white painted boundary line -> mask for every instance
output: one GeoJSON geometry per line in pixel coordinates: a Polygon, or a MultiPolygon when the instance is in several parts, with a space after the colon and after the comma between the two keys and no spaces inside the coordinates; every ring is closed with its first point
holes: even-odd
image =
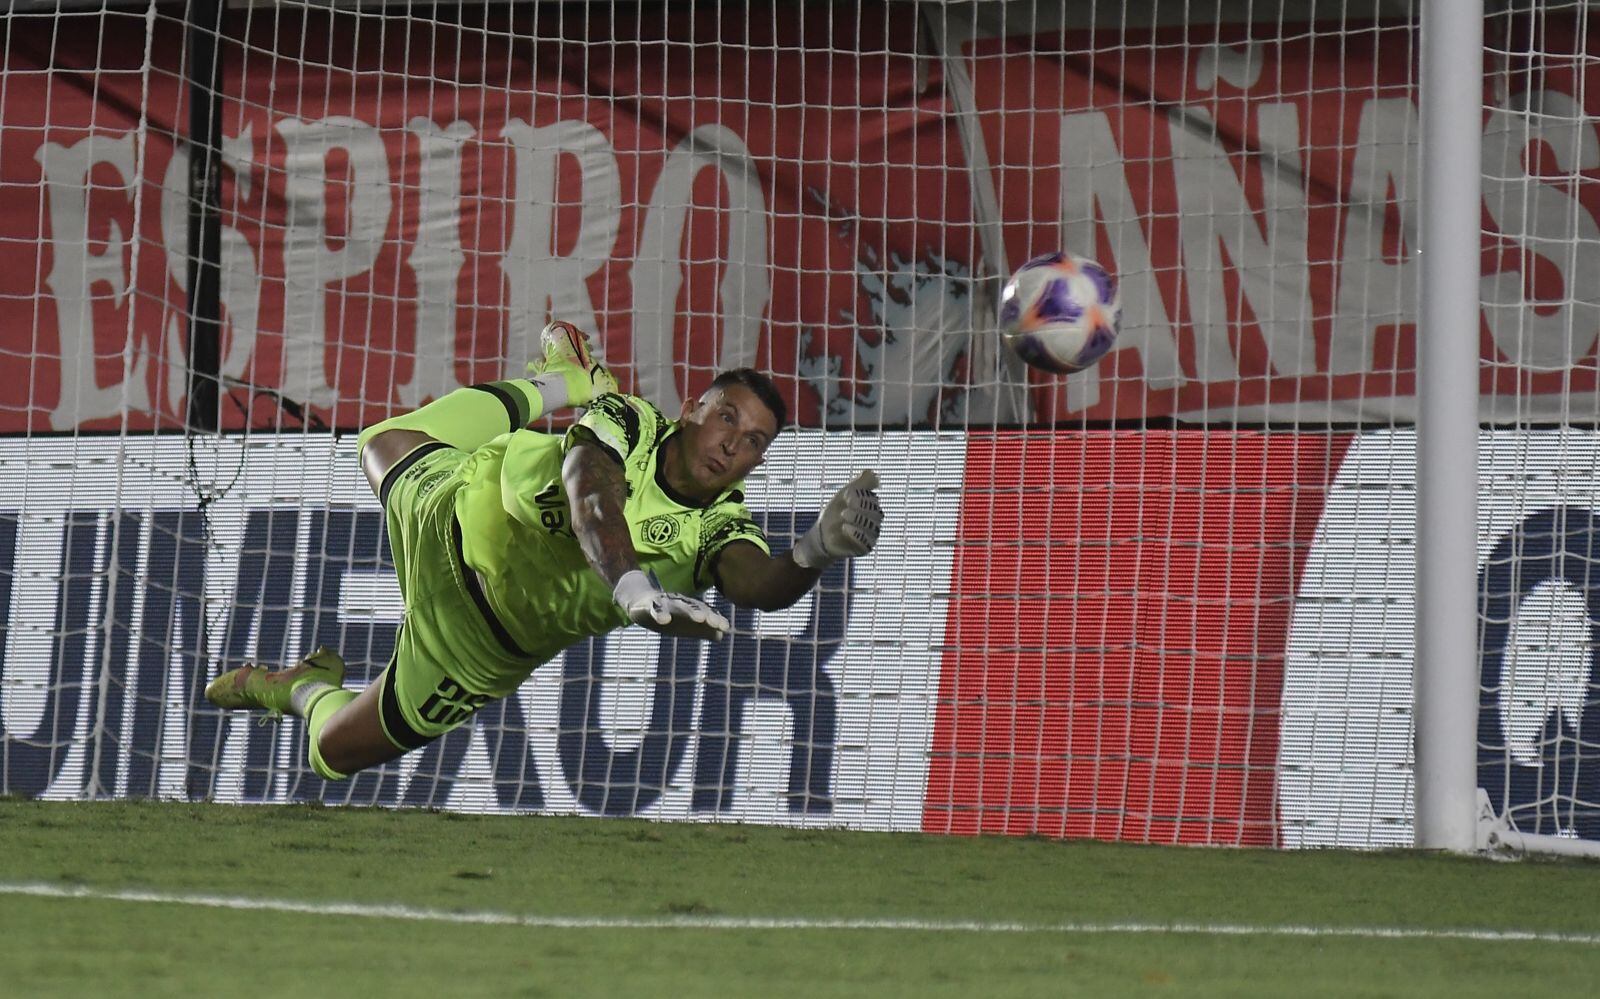
{"type": "Polygon", "coordinates": [[[1176,923],[1026,923],[897,919],[829,919],[697,916],[625,917],[537,915],[481,911],[463,912],[378,904],[333,903],[131,890],[102,890],[88,887],[37,883],[0,883],[0,895],[168,904],[326,916],[346,916],[457,924],[521,926],[535,928],[582,929],[832,930],[878,930],[994,934],[1029,933],[1079,935],[1134,934],[1172,934],[1214,936],[1257,936],[1498,942],[1530,942],[1600,946],[1600,934],[1565,933],[1513,930],[1442,929],[1364,926],[1247,925],[1176,923]]]}

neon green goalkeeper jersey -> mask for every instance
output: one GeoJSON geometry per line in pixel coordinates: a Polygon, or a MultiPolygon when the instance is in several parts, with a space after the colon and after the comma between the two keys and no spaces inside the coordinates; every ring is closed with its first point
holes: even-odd
{"type": "Polygon", "coordinates": [[[595,400],[565,436],[521,429],[501,436],[475,451],[461,472],[466,479],[455,500],[465,562],[482,576],[490,605],[518,645],[537,661],[545,661],[573,643],[629,623],[605,581],[588,564],[573,531],[560,471],[566,452],[578,442],[597,445],[623,465],[627,487],[625,515],[642,569],[653,572],[665,591],[698,593],[714,583],[711,568],[719,551],[733,541],[748,541],[769,552],[765,537],[744,505],[740,482],[703,507],[670,489],[661,468],[665,444],[678,429],[655,406],[637,397],[610,394],[595,400]]]}

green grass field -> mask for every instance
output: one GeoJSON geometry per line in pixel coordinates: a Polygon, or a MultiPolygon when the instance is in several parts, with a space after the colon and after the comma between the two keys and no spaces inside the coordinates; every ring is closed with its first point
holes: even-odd
{"type": "Polygon", "coordinates": [[[1361,995],[1427,996],[1589,994],[1600,981],[1600,864],[1569,861],[1502,862],[1411,853],[1277,852],[701,825],[299,807],[242,807],[125,802],[64,804],[5,800],[0,805],[0,987],[6,996],[71,995],[609,996],[627,994],[748,996],[1361,995]]]}

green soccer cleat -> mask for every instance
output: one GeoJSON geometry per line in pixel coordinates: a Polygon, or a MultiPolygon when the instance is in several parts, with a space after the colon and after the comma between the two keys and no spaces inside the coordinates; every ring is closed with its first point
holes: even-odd
{"type": "Polygon", "coordinates": [[[342,685],[346,665],[337,653],[323,647],[289,668],[273,671],[261,666],[249,664],[221,674],[207,685],[204,695],[212,704],[223,709],[264,709],[280,715],[289,710],[293,690],[307,682],[321,682],[337,687],[342,685]]]}
{"type": "Polygon", "coordinates": [[[536,375],[562,375],[568,391],[565,406],[584,406],[599,396],[618,391],[618,381],[591,352],[586,335],[574,324],[554,319],[539,333],[544,357],[528,365],[529,372],[536,375]]]}

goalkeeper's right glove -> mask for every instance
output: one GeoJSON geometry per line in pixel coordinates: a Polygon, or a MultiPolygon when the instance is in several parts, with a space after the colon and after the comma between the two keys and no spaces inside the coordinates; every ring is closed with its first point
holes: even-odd
{"type": "Polygon", "coordinates": [[[683,637],[720,640],[732,629],[728,620],[705,602],[690,596],[662,591],[653,577],[639,570],[629,570],[619,579],[614,588],[614,598],[633,622],[656,632],[683,637]]]}
{"type": "Polygon", "coordinates": [[[883,515],[875,490],[879,483],[875,472],[868,470],[862,472],[833,496],[819,518],[794,547],[791,557],[801,567],[820,569],[841,558],[862,556],[870,552],[877,542],[883,515]]]}

